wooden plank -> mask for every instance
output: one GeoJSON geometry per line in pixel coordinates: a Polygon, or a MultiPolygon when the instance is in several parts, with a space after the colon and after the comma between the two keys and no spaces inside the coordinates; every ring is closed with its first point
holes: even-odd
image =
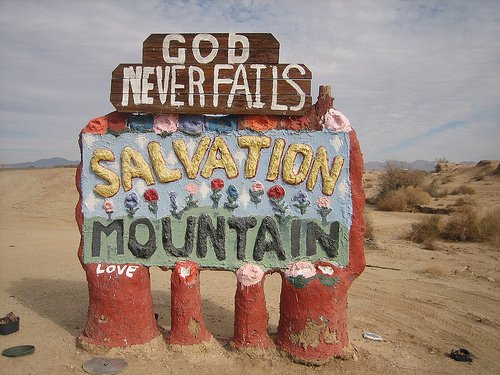
{"type": "MultiPolygon", "coordinates": [[[[269,94],[275,91],[281,95],[299,95],[298,91],[289,83],[283,79],[277,80],[260,80],[250,79],[247,81],[249,91],[253,94],[257,93],[257,86],[259,86],[259,93],[264,94],[269,94]]],[[[132,87],[142,87],[142,79],[132,79],[124,86],[123,78],[113,78],[111,82],[111,92],[116,94],[132,92],[132,87]]],[[[176,77],[176,84],[177,88],[174,90],[178,93],[190,93],[200,94],[199,86],[195,85],[190,86],[188,77],[176,77]]],[[[305,95],[311,95],[311,80],[295,80],[294,82],[305,95]]],[[[157,96],[160,91],[156,75],[149,76],[148,83],[153,84],[153,88],[147,91],[152,95],[157,96]]],[[[215,93],[214,80],[205,80],[202,85],[202,92],[206,94],[215,93]]],[[[217,92],[220,94],[230,94],[233,84],[221,84],[217,85],[217,92]]],[[[172,92],[172,85],[170,79],[166,88],[162,78],[161,83],[162,91],[172,92]]],[[[245,92],[245,88],[238,88],[236,92],[245,92]]],[[[242,85],[243,80],[239,79],[237,84],[242,85]]]]}
{"type": "MultiPolygon", "coordinates": [[[[256,63],[269,64],[278,64],[279,60],[279,49],[265,49],[258,48],[250,50],[248,58],[245,62],[245,64],[252,64],[256,63]]],[[[165,64],[163,56],[163,48],[145,48],[143,51],[143,64],[165,64]]],[[[203,57],[208,56],[212,49],[190,49],[186,51],[184,65],[194,65],[199,63],[194,56],[193,51],[198,51],[203,57]]],[[[226,48],[222,49],[218,49],[215,57],[210,64],[224,64],[228,62],[228,56],[229,50],[226,48]]],[[[176,48],[169,48],[169,56],[177,56],[178,52],[176,48]]],[[[241,55],[241,51],[237,48],[236,50],[237,55],[241,55]]]]}
{"type": "MultiPolygon", "coordinates": [[[[111,94],[110,101],[118,111],[132,113],[151,113],[155,114],[170,113],[199,114],[251,114],[299,116],[304,114],[312,105],[312,96],[306,96],[304,105],[300,110],[292,111],[289,109],[271,109],[271,104],[273,99],[272,95],[265,95],[261,96],[261,101],[265,106],[261,108],[248,107],[245,95],[234,95],[231,106],[227,105],[229,98],[233,95],[218,95],[218,105],[214,106],[212,93],[204,95],[205,102],[203,108],[200,104],[201,95],[193,95],[193,105],[189,107],[189,99],[188,94],[180,94],[175,96],[175,100],[185,104],[180,106],[171,105],[171,94],[166,94],[166,101],[162,104],[157,96],[153,98],[153,104],[135,104],[131,95],[129,95],[129,104],[126,106],[122,106],[122,94],[111,94]]],[[[285,95],[277,97],[277,104],[289,107],[298,106],[300,98],[296,95],[285,95]]]]}
{"type": "MultiPolygon", "coordinates": [[[[256,79],[259,71],[260,73],[260,79],[263,80],[275,79],[273,76],[273,67],[276,67],[277,76],[280,80],[283,74],[283,72],[289,65],[299,66],[304,70],[304,74],[300,73],[299,69],[295,68],[289,69],[288,77],[294,80],[304,79],[305,80],[312,80],[312,72],[303,64],[277,64],[273,65],[267,64],[261,64],[265,66],[262,69],[252,68],[250,64],[227,64],[228,68],[230,66],[233,68],[223,69],[219,69],[218,77],[222,79],[233,79],[238,65],[242,65],[246,72],[248,79],[256,79]]],[[[158,66],[162,67],[162,71],[164,72],[166,67],[170,67],[175,66],[184,67],[184,69],[176,68],[177,72],[176,76],[181,80],[187,80],[189,67],[190,66],[201,69],[204,72],[206,81],[213,81],[214,77],[215,65],[183,65],[161,64],[154,65],[140,64],[119,64],[112,74],[112,79],[121,79],[123,76],[123,69],[131,67],[135,71],[137,67],[147,67],[145,66],[156,68],[158,66]]]]}
{"type": "MultiPolygon", "coordinates": [[[[249,54],[248,63],[259,62],[274,64],[279,63],[279,43],[271,33],[239,33],[235,36],[241,35],[247,38],[249,45],[248,50],[249,54]],[[270,52],[264,53],[266,49],[270,52]]],[[[175,35],[173,34],[152,34],[143,42],[143,63],[147,64],[154,63],[164,63],[163,54],[164,40],[167,35],[175,35]]],[[[186,58],[186,64],[196,61],[193,55],[193,49],[201,49],[208,54],[212,49],[212,44],[206,41],[193,45],[193,41],[198,34],[191,33],[187,34],[175,34],[184,37],[184,42],[180,42],[173,40],[168,44],[170,48],[171,56],[178,56],[177,48],[185,48],[186,58]]],[[[240,54],[242,45],[237,43],[233,46],[229,45],[230,33],[214,33],[210,35],[217,39],[218,45],[217,56],[213,63],[221,62],[226,63],[229,49],[236,49],[236,55],[240,54]]]]}

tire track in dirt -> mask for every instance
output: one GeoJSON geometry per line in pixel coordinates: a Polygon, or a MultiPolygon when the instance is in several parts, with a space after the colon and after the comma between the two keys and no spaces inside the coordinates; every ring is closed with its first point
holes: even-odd
{"type": "MultiPolygon", "coordinates": [[[[376,317],[384,322],[396,323],[397,327],[410,332],[414,331],[416,321],[425,321],[425,325],[434,331],[438,330],[440,339],[445,339],[451,345],[457,342],[464,342],[474,349],[474,354],[483,361],[483,366],[489,369],[498,371],[497,356],[500,350],[499,339],[494,328],[486,326],[471,326],[464,318],[448,314],[452,309],[430,303],[423,303],[409,296],[404,296],[396,294],[392,297],[379,289],[373,291],[369,288],[361,289],[352,290],[352,297],[370,301],[370,306],[388,306],[384,311],[378,308],[371,308],[368,314],[376,317]],[[474,342],[482,344],[474,346],[474,342]]],[[[471,299],[485,301],[489,298],[475,296],[471,299]]],[[[418,297],[429,297],[421,293],[418,297]]],[[[439,301],[442,296],[437,296],[439,301]]]]}

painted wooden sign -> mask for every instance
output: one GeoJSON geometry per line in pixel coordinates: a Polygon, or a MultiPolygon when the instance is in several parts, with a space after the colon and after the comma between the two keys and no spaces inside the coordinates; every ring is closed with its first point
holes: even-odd
{"type": "Polygon", "coordinates": [[[349,235],[352,211],[349,165],[350,138],[347,132],[326,130],[311,132],[299,132],[287,130],[272,130],[264,132],[237,131],[239,118],[235,116],[216,117],[206,116],[133,116],[129,118],[130,131],[117,134],[82,134],[83,172],[81,182],[83,201],[84,263],[140,264],[172,267],[180,260],[193,260],[203,268],[236,270],[244,263],[258,264],[264,269],[285,269],[291,262],[325,260],[342,267],[347,266],[349,253],[349,235]]]}
{"type": "Polygon", "coordinates": [[[305,113],[312,106],[311,91],[312,74],[304,64],[279,64],[279,42],[270,34],[230,34],[152,34],[143,44],[143,64],[120,64],[113,72],[112,77],[110,101],[119,112],[161,113],[220,114],[264,114],[297,116],[305,113]]]}

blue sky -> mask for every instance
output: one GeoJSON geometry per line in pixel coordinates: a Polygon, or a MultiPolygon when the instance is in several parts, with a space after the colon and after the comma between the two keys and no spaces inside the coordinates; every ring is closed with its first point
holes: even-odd
{"type": "Polygon", "coordinates": [[[0,163],[20,162],[55,156],[79,160],[78,133],[89,120],[113,111],[109,98],[111,72],[119,63],[141,63],[142,42],[152,33],[186,32],[272,32],[280,43],[280,61],[284,63],[305,63],[313,73],[313,97],[317,95],[318,85],[331,85],[335,99],[334,106],[347,116],[356,129],[366,161],[394,159],[405,160],[447,158],[454,161],[492,159],[500,159],[500,15],[500,1],[290,1],[123,1],[0,0],[0,163]]]}

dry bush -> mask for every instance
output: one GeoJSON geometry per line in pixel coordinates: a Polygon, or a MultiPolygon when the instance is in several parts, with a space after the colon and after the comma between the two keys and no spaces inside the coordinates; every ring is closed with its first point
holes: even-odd
{"type": "Polygon", "coordinates": [[[436,182],[434,182],[429,185],[425,186],[424,189],[431,197],[436,198],[442,198],[447,196],[448,194],[448,189],[445,188],[441,189],[437,186],[436,182]]]}
{"type": "Polygon", "coordinates": [[[453,205],[454,206],[458,206],[471,205],[475,204],[474,200],[467,196],[462,196],[458,198],[453,205]]]}
{"type": "Polygon", "coordinates": [[[486,214],[482,219],[479,224],[480,228],[481,236],[484,241],[489,242],[494,245],[500,247],[500,207],[497,207],[486,214]]]}
{"type": "Polygon", "coordinates": [[[404,190],[400,189],[401,190],[393,191],[388,193],[384,196],[378,199],[377,199],[376,203],[377,209],[384,211],[407,211],[406,196],[404,190]]]}
{"type": "Polygon", "coordinates": [[[481,235],[477,211],[468,206],[465,206],[459,211],[452,214],[442,232],[442,237],[449,240],[462,241],[473,241],[481,239],[481,235]]]}
{"type": "Polygon", "coordinates": [[[377,209],[384,211],[404,211],[411,210],[415,206],[429,203],[431,198],[429,194],[420,187],[407,186],[409,187],[399,189],[395,191],[390,192],[377,200],[377,209]]]}
{"type": "Polygon", "coordinates": [[[463,184],[462,184],[451,192],[450,194],[455,195],[460,195],[458,194],[466,195],[470,195],[475,194],[475,190],[473,187],[463,184]]]}
{"type": "Polygon", "coordinates": [[[424,171],[420,171],[408,170],[399,165],[391,163],[387,163],[385,171],[380,175],[378,187],[378,197],[381,198],[393,191],[410,186],[415,187],[419,185],[426,174],[424,171]]]}
{"type": "Polygon", "coordinates": [[[366,228],[364,238],[365,236],[365,240],[375,240],[375,232],[374,227],[370,219],[368,219],[365,215],[365,222],[366,228]]]}
{"type": "Polygon", "coordinates": [[[440,237],[441,231],[441,221],[439,216],[433,216],[429,216],[422,219],[418,222],[412,224],[409,232],[406,238],[411,241],[423,244],[425,248],[431,250],[435,249],[435,241],[440,237]]]}

